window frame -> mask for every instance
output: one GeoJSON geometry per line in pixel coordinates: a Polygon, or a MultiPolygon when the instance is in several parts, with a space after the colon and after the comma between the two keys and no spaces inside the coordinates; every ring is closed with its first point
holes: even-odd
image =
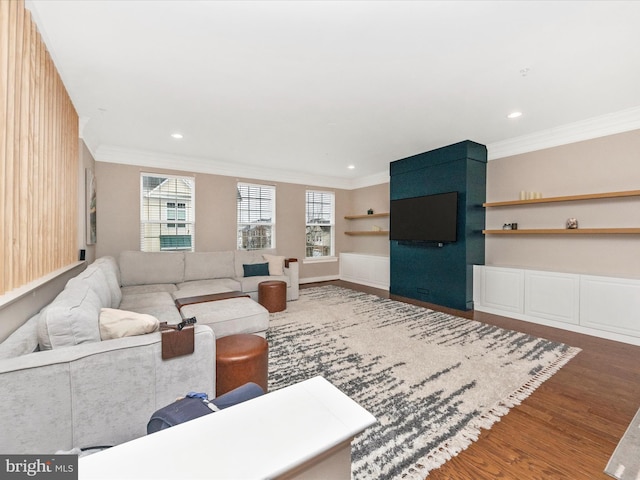
{"type": "Polygon", "coordinates": [[[236,248],[239,250],[254,251],[252,250],[272,249],[276,249],[276,186],[272,185],[238,181],[236,185],[236,191],[237,195],[236,202],[236,248]],[[250,192],[250,188],[270,191],[271,198],[262,197],[262,193],[256,198],[259,204],[264,201],[269,200],[270,204],[270,212],[271,216],[269,221],[258,220],[256,221],[251,221],[251,212],[262,212],[262,209],[254,209],[248,208],[245,210],[241,210],[242,195],[241,190],[246,187],[250,192]],[[270,239],[269,245],[260,245],[253,248],[247,248],[242,233],[242,228],[248,227],[249,229],[261,226],[270,226],[269,240],[270,239]],[[246,222],[241,219],[243,212],[247,212],[248,217],[246,222]]]}
{"type": "Polygon", "coordinates": [[[314,262],[330,261],[335,259],[335,254],[336,210],[336,196],[334,191],[311,189],[305,189],[305,262],[314,262]],[[308,256],[308,250],[310,246],[308,242],[308,228],[317,226],[320,227],[330,227],[330,242],[328,254],[324,254],[315,256],[308,256]],[[317,222],[309,222],[310,217],[310,213],[317,213],[309,211],[309,205],[318,201],[310,202],[309,194],[316,195],[328,195],[331,199],[331,207],[329,223],[317,222]]]}
{"type": "Polygon", "coordinates": [[[140,250],[152,252],[195,251],[196,207],[196,185],[195,176],[145,172],[140,172],[140,250]],[[182,194],[176,189],[174,193],[159,192],[158,189],[168,180],[184,181],[188,185],[189,195],[182,194]],[[151,189],[145,190],[145,178],[153,178],[164,179],[159,184],[151,189]],[[159,225],[159,234],[150,236],[149,230],[159,225]],[[154,208],[159,210],[155,213],[156,218],[150,218],[149,211],[154,208]],[[155,205],[147,200],[154,197],[155,205]],[[185,242],[185,237],[189,237],[189,242],[185,242]],[[156,195],[151,194],[156,190],[156,195]],[[168,237],[176,237],[174,240],[168,237]]]}

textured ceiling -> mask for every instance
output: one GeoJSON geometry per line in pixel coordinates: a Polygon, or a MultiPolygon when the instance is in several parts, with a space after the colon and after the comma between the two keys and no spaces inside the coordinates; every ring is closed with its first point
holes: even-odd
{"type": "Polygon", "coordinates": [[[80,116],[85,140],[99,160],[139,156],[164,158],[165,164],[195,163],[232,174],[270,172],[274,176],[346,180],[387,173],[390,161],[467,139],[488,145],[640,106],[640,2],[560,1],[439,2],[435,1],[256,1],[82,1],[26,0],[80,116]],[[505,116],[516,109],[524,114],[513,121],[505,116]],[[169,137],[174,131],[185,135],[181,141],[169,137]]]}

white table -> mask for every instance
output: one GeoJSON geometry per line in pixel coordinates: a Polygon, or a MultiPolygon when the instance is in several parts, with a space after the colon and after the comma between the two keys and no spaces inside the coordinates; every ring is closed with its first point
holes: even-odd
{"type": "Polygon", "coordinates": [[[285,478],[350,479],[350,443],[354,436],[376,422],[373,416],[322,377],[316,377],[235,406],[114,447],[79,459],[79,479],[86,479],[210,479],[258,479],[285,478]]]}

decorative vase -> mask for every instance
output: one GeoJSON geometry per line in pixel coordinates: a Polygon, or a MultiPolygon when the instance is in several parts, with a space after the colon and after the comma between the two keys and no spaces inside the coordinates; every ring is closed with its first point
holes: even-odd
{"type": "Polygon", "coordinates": [[[373,209],[369,209],[367,212],[368,215],[372,215],[374,213],[373,209]]]}
{"type": "Polygon", "coordinates": [[[568,218],[566,222],[566,228],[569,229],[577,229],[578,227],[578,222],[576,218],[568,218]]]}

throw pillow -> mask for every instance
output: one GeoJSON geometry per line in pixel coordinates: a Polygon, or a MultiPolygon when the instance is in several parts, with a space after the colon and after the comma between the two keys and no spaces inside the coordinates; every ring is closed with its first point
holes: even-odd
{"type": "Polygon", "coordinates": [[[243,264],[244,273],[244,277],[259,276],[269,276],[269,268],[268,263],[259,263],[257,264],[243,264]]]}
{"type": "Polygon", "coordinates": [[[269,275],[276,276],[280,276],[284,275],[284,269],[283,271],[285,256],[279,256],[267,254],[263,254],[264,259],[267,260],[269,268],[269,275]]]}
{"type": "Polygon", "coordinates": [[[100,335],[102,340],[112,339],[145,334],[157,331],[159,327],[159,322],[157,318],[151,315],[122,310],[107,308],[102,308],[100,314],[99,321],[100,335]]]}

